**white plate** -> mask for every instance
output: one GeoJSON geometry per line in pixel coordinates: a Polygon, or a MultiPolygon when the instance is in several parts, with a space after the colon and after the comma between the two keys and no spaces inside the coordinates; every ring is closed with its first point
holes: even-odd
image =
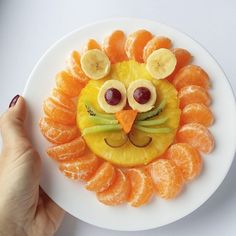
{"type": "Polygon", "coordinates": [[[191,213],[204,203],[214,192],[222,182],[230,167],[234,156],[236,143],[236,106],[232,90],[223,72],[216,62],[205,49],[189,37],[182,33],[165,25],[150,21],[138,19],[113,19],[84,27],[77,30],[64,37],[53,45],[43,56],[39,61],[32,72],[25,88],[24,95],[28,104],[29,112],[27,126],[34,145],[37,149],[42,158],[43,166],[43,171],[41,181],[41,185],[47,194],[61,207],[74,216],[84,221],[94,225],[108,229],[134,231],[154,228],[171,223],[191,213]],[[65,67],[65,59],[69,52],[74,49],[81,50],[87,39],[94,38],[101,42],[104,37],[116,29],[122,29],[128,34],[140,28],[144,28],[157,35],[164,35],[172,39],[175,47],[183,47],[189,50],[194,56],[194,63],[203,67],[208,73],[211,79],[213,85],[210,91],[213,100],[212,109],[216,120],[215,124],[210,128],[216,140],[216,149],[209,155],[203,156],[204,162],[204,169],[200,177],[187,185],[182,194],[175,200],[167,201],[154,197],[151,203],[146,206],[137,209],[126,205],[118,207],[111,207],[105,206],[97,201],[95,194],[88,191],[78,182],[73,182],[67,179],[58,171],[54,162],[46,156],[45,150],[49,143],[41,136],[38,126],[38,119],[43,116],[42,107],[43,100],[49,95],[51,90],[55,85],[54,77],[56,73],[65,67]]]}

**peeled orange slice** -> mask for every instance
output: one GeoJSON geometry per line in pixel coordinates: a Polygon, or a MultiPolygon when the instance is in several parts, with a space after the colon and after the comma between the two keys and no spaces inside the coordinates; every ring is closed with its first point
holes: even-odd
{"type": "Polygon", "coordinates": [[[88,50],[96,49],[100,49],[101,51],[101,48],[97,41],[93,39],[89,39],[86,44],[84,50],[84,52],[88,50]]]}
{"type": "Polygon", "coordinates": [[[58,161],[62,161],[67,160],[72,158],[76,158],[80,156],[84,153],[86,145],[85,144],[84,140],[80,137],[75,139],[70,142],[63,144],[55,146],[49,147],[47,150],[47,152],[48,156],[58,161]]]}
{"type": "Polygon", "coordinates": [[[211,103],[211,98],[207,91],[203,88],[199,86],[193,85],[183,87],[179,92],[178,95],[180,102],[180,108],[184,108],[187,105],[193,103],[201,103],[207,106],[209,106],[211,103]]]}
{"type": "Polygon", "coordinates": [[[177,48],[173,49],[173,52],[176,57],[177,61],[177,62],[176,66],[175,71],[177,71],[181,68],[187,65],[191,62],[192,58],[192,56],[188,50],[181,48],[177,48]]]}
{"type": "Polygon", "coordinates": [[[116,172],[114,167],[108,162],[104,162],[99,168],[92,178],[89,181],[86,186],[86,189],[96,192],[101,192],[105,190],[110,187],[110,186],[113,182],[116,176],[116,172]]]}
{"type": "Polygon", "coordinates": [[[132,207],[138,207],[147,203],[151,198],[153,194],[153,187],[152,180],[149,174],[145,169],[137,168],[131,168],[133,169],[129,169],[126,173],[130,181],[131,185],[131,193],[128,201],[132,207]]]}
{"type": "Polygon", "coordinates": [[[58,73],[56,77],[56,84],[59,89],[65,94],[70,97],[74,97],[78,96],[80,92],[84,85],[79,82],[79,80],[75,79],[70,73],[66,71],[61,71],[63,72],[58,73]]]}
{"type": "Polygon", "coordinates": [[[154,162],[149,165],[149,169],[155,188],[157,195],[165,199],[170,199],[174,198],[179,194],[182,189],[184,182],[183,176],[181,170],[177,167],[173,161],[166,159],[158,159],[158,160],[154,162]]]}
{"type": "Polygon", "coordinates": [[[61,92],[62,91],[56,88],[55,87],[52,91],[52,94],[51,98],[58,104],[63,107],[64,107],[69,110],[74,111],[76,110],[76,106],[74,102],[73,102],[71,98],[61,92]]]}
{"type": "Polygon", "coordinates": [[[211,153],[214,147],[214,140],[213,136],[209,130],[204,126],[200,124],[194,123],[190,123],[182,126],[178,131],[176,135],[176,138],[178,142],[183,142],[188,143],[194,147],[198,150],[205,153],[211,153]]]}
{"type": "Polygon", "coordinates": [[[79,83],[86,84],[88,80],[88,79],[84,73],[81,68],[80,59],[80,55],[78,51],[72,51],[68,57],[66,62],[69,71],[75,79],[77,79],[79,83]]]}
{"type": "Polygon", "coordinates": [[[207,89],[210,87],[210,83],[208,75],[201,67],[194,65],[188,65],[179,70],[179,71],[175,76],[173,82],[173,83],[177,90],[179,90],[184,87],[190,85],[197,85],[203,88],[207,89]]]}
{"type": "Polygon", "coordinates": [[[184,107],[184,108],[182,111],[180,120],[182,124],[191,123],[198,123],[203,125],[207,127],[211,125],[214,121],[214,117],[210,109],[204,105],[202,104],[197,103],[193,103],[184,107]]]}
{"type": "Polygon", "coordinates": [[[202,160],[200,155],[197,150],[190,145],[186,143],[178,143],[173,145],[167,150],[166,157],[173,161],[181,170],[184,178],[187,181],[191,180],[198,176],[200,173],[202,166],[202,160]]]}
{"type": "Polygon", "coordinates": [[[183,67],[191,63],[192,59],[192,54],[191,56],[190,52],[185,49],[180,48],[176,48],[171,51],[174,53],[174,54],[176,58],[177,62],[175,68],[175,69],[171,75],[166,78],[170,81],[172,81],[173,80],[177,72],[183,67]]]}
{"type": "Polygon", "coordinates": [[[130,191],[130,183],[128,179],[124,173],[119,169],[117,169],[116,174],[116,178],[113,184],[106,190],[97,194],[97,196],[98,200],[104,204],[109,205],[119,205],[125,203],[128,199],[130,191]]]}
{"type": "Polygon", "coordinates": [[[75,121],[76,115],[75,111],[73,111],[69,110],[62,106],[58,105],[52,98],[49,98],[45,100],[43,104],[43,108],[46,115],[52,119],[54,121],[64,125],[75,125],[75,121]]]}
{"type": "Polygon", "coordinates": [[[136,61],[141,63],[144,62],[143,59],[143,50],[149,40],[151,40],[153,36],[152,35],[149,31],[142,29],[143,30],[139,30],[129,35],[126,41],[125,48],[126,53],[129,59],[131,59],[136,60],[136,61]]]}
{"type": "Polygon", "coordinates": [[[63,174],[69,178],[73,179],[77,179],[85,181],[88,181],[94,174],[98,168],[100,164],[100,162],[99,158],[94,155],[94,154],[90,152],[86,152],[85,154],[79,157],[74,158],[60,162],[59,166],[60,172],[61,170],[63,174]]]}
{"type": "Polygon", "coordinates": [[[126,55],[124,47],[125,47],[126,37],[123,31],[119,30],[115,30],[117,31],[111,32],[113,33],[106,38],[105,39],[103,45],[103,49],[109,58],[111,62],[111,63],[115,63],[124,61],[128,59],[127,55],[126,55]]]}
{"type": "Polygon", "coordinates": [[[58,123],[47,117],[40,119],[39,125],[41,132],[48,141],[55,144],[63,144],[71,141],[76,138],[79,134],[79,130],[78,130],[77,126],[73,126],[63,125],[58,123]]]}

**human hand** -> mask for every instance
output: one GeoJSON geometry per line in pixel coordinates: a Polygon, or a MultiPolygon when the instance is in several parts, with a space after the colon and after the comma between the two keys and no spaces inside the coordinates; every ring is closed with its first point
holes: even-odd
{"type": "Polygon", "coordinates": [[[10,108],[0,118],[0,128],[3,144],[2,152],[0,156],[0,184],[1,188],[0,201],[0,235],[28,235],[32,236],[36,235],[45,236],[53,235],[58,228],[63,218],[64,211],[51,200],[43,191],[39,186],[39,182],[41,170],[41,161],[39,156],[32,146],[26,135],[24,128],[24,123],[26,108],[24,100],[22,97],[16,97],[10,108]]]}

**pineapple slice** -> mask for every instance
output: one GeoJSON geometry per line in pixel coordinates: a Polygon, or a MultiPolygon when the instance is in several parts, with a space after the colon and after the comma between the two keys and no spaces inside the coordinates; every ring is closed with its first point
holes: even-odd
{"type": "Polygon", "coordinates": [[[156,117],[152,118],[153,119],[167,118],[167,121],[163,124],[153,126],[154,128],[165,127],[171,128],[171,132],[162,134],[150,134],[140,131],[135,130],[135,132],[139,138],[143,136],[148,136],[152,138],[152,142],[148,146],[140,148],[135,146],[128,140],[123,146],[117,148],[113,148],[107,145],[104,139],[109,138],[119,139],[122,131],[105,132],[93,134],[88,134],[84,136],[87,146],[98,156],[116,165],[124,167],[131,167],[145,165],[162,155],[174,140],[177,129],[179,125],[180,112],[176,89],[167,80],[157,80],[152,78],[145,68],[145,64],[141,64],[135,61],[126,61],[112,65],[111,71],[109,75],[103,79],[95,81],[96,80],[91,80],[81,92],[78,99],[77,112],[77,124],[82,133],[85,128],[94,126],[92,119],[89,119],[89,115],[84,104],[89,102],[98,112],[106,114],[100,107],[97,100],[99,90],[105,81],[112,79],[119,80],[125,85],[126,89],[132,81],[140,79],[145,79],[152,82],[156,89],[157,96],[156,107],[164,98],[166,104],[162,112],[156,117]]]}

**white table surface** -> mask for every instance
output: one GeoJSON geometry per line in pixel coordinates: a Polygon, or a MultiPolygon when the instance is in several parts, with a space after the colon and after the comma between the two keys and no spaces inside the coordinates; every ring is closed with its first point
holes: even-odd
{"type": "MultiPolygon", "coordinates": [[[[51,44],[65,34],[81,26],[95,21],[113,17],[127,17],[146,18],[165,23],[187,33],[208,49],[220,64],[228,77],[235,92],[236,89],[236,1],[232,0],[155,0],[86,0],[82,1],[78,0],[0,0],[0,113],[4,111],[13,96],[22,92],[28,76],[33,67],[40,57],[51,44]]],[[[56,236],[94,235],[99,236],[124,236],[128,235],[147,236],[157,235],[168,236],[172,235],[191,236],[200,235],[215,236],[222,235],[231,236],[236,235],[236,162],[234,161],[229,173],[223,183],[211,198],[195,212],[179,221],[158,229],[138,232],[119,232],[101,229],[78,220],[67,214],[56,236]]]]}

